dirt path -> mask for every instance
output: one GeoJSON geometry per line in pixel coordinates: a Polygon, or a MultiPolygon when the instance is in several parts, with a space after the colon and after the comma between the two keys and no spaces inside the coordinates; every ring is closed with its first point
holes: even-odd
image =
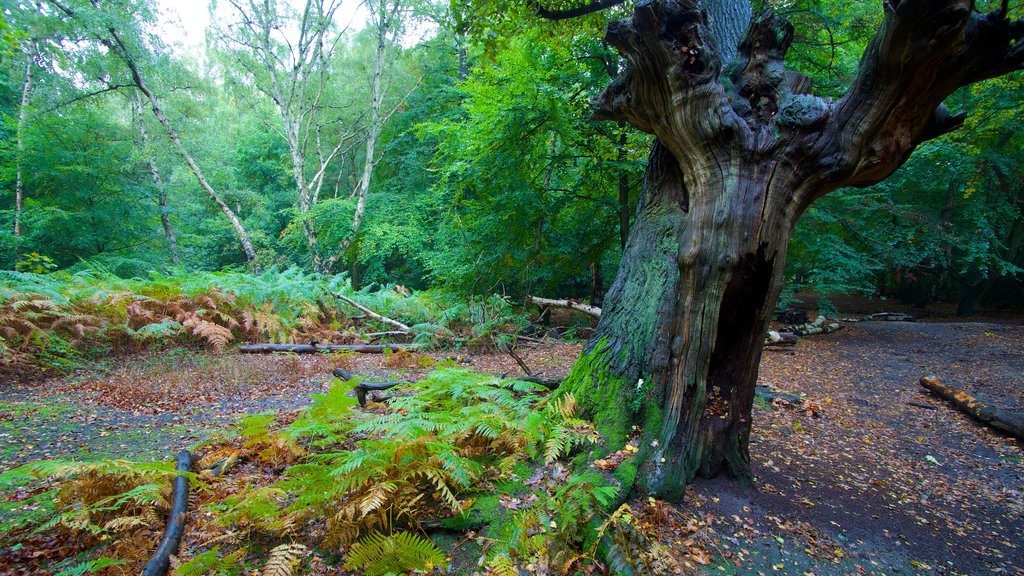
{"type": "MultiPolygon", "coordinates": [[[[1024,574],[1024,445],[980,426],[923,391],[916,381],[924,373],[934,373],[1006,407],[1024,411],[1024,327],[1007,324],[856,323],[835,334],[801,339],[794,355],[765,353],[760,380],[788,392],[803,394],[809,410],[757,405],[751,449],[757,486],[749,489],[724,479],[696,483],[679,512],[707,523],[703,544],[714,553],[708,568],[715,574],[1024,574]]],[[[0,387],[0,471],[38,457],[119,457],[156,458],[226,431],[239,415],[271,409],[290,411],[308,405],[310,394],[325,391],[334,365],[369,376],[418,377],[440,362],[498,374],[519,374],[515,361],[504,355],[435,354],[430,357],[387,358],[380,356],[208,356],[188,350],[118,359],[100,371],[29,385],[0,387]]],[[[546,345],[520,351],[528,365],[551,376],[566,373],[580,346],[546,345]]]]}
{"type": "Polygon", "coordinates": [[[749,559],[731,567],[737,574],[768,572],[830,574],[861,572],[884,574],[1024,574],[1024,467],[1021,462],[1023,444],[980,426],[923,391],[918,377],[930,371],[1003,405],[1021,410],[1024,398],[1024,327],[982,324],[896,323],[855,323],[839,333],[801,340],[794,356],[766,354],[760,378],[786,391],[801,393],[818,407],[818,417],[796,410],[756,408],[751,453],[758,484],[756,491],[721,480],[699,483],[694,489],[694,508],[718,518],[716,530],[725,541],[738,530],[750,538],[739,547],[749,559]],[[933,406],[934,410],[913,406],[910,402],[933,406]]]}

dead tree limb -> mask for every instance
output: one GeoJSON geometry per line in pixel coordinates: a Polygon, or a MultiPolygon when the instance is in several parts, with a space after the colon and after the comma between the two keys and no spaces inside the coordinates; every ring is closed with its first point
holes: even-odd
{"type": "Polygon", "coordinates": [[[525,301],[544,307],[551,307],[572,309],[583,313],[598,319],[601,317],[602,309],[598,307],[581,303],[570,299],[559,300],[543,298],[532,296],[527,296],[525,301]]]}
{"type": "Polygon", "coordinates": [[[189,481],[186,473],[190,471],[192,466],[192,456],[187,450],[183,450],[177,454],[176,470],[178,474],[173,481],[172,506],[169,517],[166,530],[157,550],[142,570],[142,576],[164,576],[168,570],[171,556],[177,553],[184,530],[185,516],[188,504],[189,481]]]}
{"type": "Polygon", "coordinates": [[[331,293],[337,298],[351,305],[373,319],[393,326],[406,333],[413,331],[410,327],[398,321],[379,314],[349,298],[337,292],[331,293]]]}
{"type": "Polygon", "coordinates": [[[792,333],[798,336],[803,336],[819,334],[827,334],[841,329],[842,325],[837,322],[828,322],[827,318],[823,315],[819,315],[815,322],[798,325],[785,326],[783,329],[786,332],[792,333]]]}
{"type": "MultiPolygon", "coordinates": [[[[367,394],[372,391],[381,391],[390,389],[401,384],[412,383],[408,378],[396,381],[375,382],[367,381],[359,381],[355,388],[354,387],[360,407],[365,407],[367,400],[367,394]]],[[[336,368],[332,371],[333,375],[345,381],[358,380],[357,376],[341,368],[336,368]]]]}
{"type": "Polygon", "coordinates": [[[789,332],[781,332],[772,330],[767,333],[765,341],[765,345],[784,346],[792,346],[796,344],[798,340],[798,336],[796,334],[789,332]]]}
{"type": "Polygon", "coordinates": [[[1008,411],[991,405],[978,399],[962,389],[942,383],[940,379],[932,374],[920,378],[920,384],[933,393],[946,400],[959,410],[970,416],[983,424],[1009,434],[1024,441],[1024,413],[1008,411]]]}
{"type": "Polygon", "coordinates": [[[302,354],[307,353],[332,352],[347,351],[359,353],[378,354],[390,350],[395,351],[411,347],[407,344],[379,344],[371,345],[367,344],[355,345],[321,345],[316,343],[304,344],[265,344],[245,345],[239,347],[239,353],[256,354],[280,352],[288,352],[302,354]]]}

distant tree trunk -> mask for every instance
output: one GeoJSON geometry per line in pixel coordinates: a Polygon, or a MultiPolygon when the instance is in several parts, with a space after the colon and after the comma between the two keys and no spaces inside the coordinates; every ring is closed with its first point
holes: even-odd
{"type": "MultiPolygon", "coordinates": [[[[1000,278],[990,270],[987,275],[976,279],[965,288],[959,301],[956,316],[970,316],[975,315],[982,300],[1000,278]]],[[[1024,247],[1024,219],[1018,218],[1013,225],[1003,252],[1003,259],[1009,262],[1017,262],[1024,247]]]]}
{"type": "MultiPolygon", "coordinates": [[[[91,35],[106,48],[127,67],[135,87],[146,96],[151,105],[152,111],[166,131],[180,156],[184,159],[200,185],[229,221],[238,236],[248,263],[253,267],[257,266],[255,250],[248,234],[235,214],[208,182],[197,164],[182,143],[177,133],[164,113],[155,94],[147,85],[131,52],[115,28],[107,26],[105,32],[91,31],[91,35]]],[[[50,3],[70,18],[77,19],[81,18],[75,11],[56,0],[50,0],[50,3]]]]}
{"type": "Polygon", "coordinates": [[[695,475],[712,476],[724,470],[736,478],[750,479],[749,439],[755,384],[767,325],[781,288],[787,242],[797,219],[814,200],[839,187],[877,184],[903,164],[918,144],[961,126],[963,116],[951,116],[940,103],[958,87],[1015,70],[1024,62],[1024,24],[1009,22],[1003,13],[979,14],[968,0],[895,0],[887,3],[884,22],[865,52],[856,81],[837,103],[810,95],[810,80],[784,68],[784,57],[794,34],[791,25],[769,12],[751,20],[749,3],[730,0],[654,0],[636,3],[631,19],[610,23],[605,38],[628,61],[625,69],[593,104],[596,119],[624,121],[655,136],[642,194],[616,280],[608,292],[598,328],[560,390],[573,393],[607,438],[606,449],[619,449],[634,424],[642,427],[641,449],[619,478],[651,495],[677,500],[695,475]]]}
{"type": "Polygon", "coordinates": [[[365,145],[365,154],[362,174],[355,189],[356,205],[349,232],[339,244],[337,254],[329,260],[327,268],[331,268],[336,260],[346,252],[358,234],[365,211],[367,199],[370,189],[374,168],[379,159],[376,156],[376,146],[386,120],[383,110],[385,91],[382,81],[388,46],[388,35],[398,24],[396,19],[402,2],[395,2],[389,6],[389,0],[374,0],[364,4],[369,8],[377,39],[374,61],[374,71],[371,88],[370,114],[365,145]]]}
{"type": "Polygon", "coordinates": [[[24,199],[23,161],[24,151],[24,133],[27,116],[27,112],[33,87],[33,75],[35,63],[35,43],[30,43],[25,55],[25,71],[23,80],[17,125],[16,148],[15,212],[13,230],[15,236],[22,237],[21,219],[24,199]]]}
{"type": "Polygon", "coordinates": [[[161,108],[155,95],[145,84],[134,63],[129,63],[133,78],[137,86],[150,102],[153,112],[167,133],[180,156],[184,159],[200,185],[229,221],[238,237],[247,260],[252,265],[256,265],[256,255],[253,243],[237,215],[222,199],[216,191],[209,183],[198,165],[186,149],[161,108]]]}
{"type": "Polygon", "coordinates": [[[170,220],[166,189],[154,157],[149,149],[148,134],[142,118],[142,103],[137,92],[132,91],[131,96],[135,118],[137,123],[140,137],[141,148],[145,155],[150,174],[158,195],[157,202],[159,209],[162,227],[174,265],[181,265],[181,257],[175,234],[170,220]]]}
{"type": "Polygon", "coordinates": [[[592,264],[592,276],[590,300],[592,305],[598,307],[602,306],[604,297],[604,279],[603,270],[601,264],[601,253],[592,264]]]}

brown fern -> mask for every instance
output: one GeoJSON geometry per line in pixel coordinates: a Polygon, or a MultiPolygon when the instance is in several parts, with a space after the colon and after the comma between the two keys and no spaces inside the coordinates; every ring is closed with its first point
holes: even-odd
{"type": "Polygon", "coordinates": [[[182,325],[187,328],[191,329],[192,334],[204,340],[218,352],[222,352],[228,343],[234,338],[230,328],[225,327],[196,316],[192,316],[184,321],[182,325]]]}
{"type": "Polygon", "coordinates": [[[283,544],[272,549],[268,558],[261,572],[261,576],[290,576],[295,572],[295,568],[308,553],[308,548],[301,544],[283,544]]]}

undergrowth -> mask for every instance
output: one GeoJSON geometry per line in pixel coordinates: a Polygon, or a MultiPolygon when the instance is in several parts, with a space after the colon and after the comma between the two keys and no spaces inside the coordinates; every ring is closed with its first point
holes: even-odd
{"type": "MultiPolygon", "coordinates": [[[[256,414],[239,421],[237,439],[209,447],[191,474],[194,495],[185,543],[174,572],[179,575],[261,573],[266,574],[331,573],[330,564],[365,574],[393,574],[446,568],[452,560],[427,534],[440,528],[463,531],[481,544],[477,573],[567,573],[593,565],[597,541],[608,528],[608,511],[617,502],[618,488],[593,466],[576,469],[565,459],[600,441],[592,424],[577,418],[577,404],[571,394],[551,395],[539,385],[450,369],[439,369],[420,382],[395,389],[388,401],[359,408],[348,394],[353,382],[336,382],[327,393],[314,395],[312,406],[294,415],[256,414]]],[[[6,534],[29,543],[55,535],[76,545],[44,558],[49,569],[83,566],[101,557],[116,563],[98,570],[108,574],[137,573],[145,554],[155,547],[158,518],[165,518],[172,464],[40,462],[0,475],[0,487],[8,493],[6,534]]]]}
{"type": "Polygon", "coordinates": [[[360,334],[389,328],[363,317],[362,313],[338,302],[334,294],[341,293],[386,316],[399,319],[413,327],[412,341],[423,346],[470,346],[508,342],[526,321],[504,298],[494,297],[480,301],[461,301],[437,292],[412,293],[401,287],[368,287],[355,292],[345,275],[325,276],[304,273],[298,269],[270,270],[258,275],[240,271],[198,272],[181,269],[152,273],[146,278],[123,279],[101,269],[91,268],[73,274],[65,272],[39,273],[0,271],[0,364],[28,366],[66,372],[93,358],[112,353],[181,344],[201,345],[218,352],[233,344],[248,342],[300,343],[316,339],[324,343],[351,343],[360,339],[360,334]]]}

